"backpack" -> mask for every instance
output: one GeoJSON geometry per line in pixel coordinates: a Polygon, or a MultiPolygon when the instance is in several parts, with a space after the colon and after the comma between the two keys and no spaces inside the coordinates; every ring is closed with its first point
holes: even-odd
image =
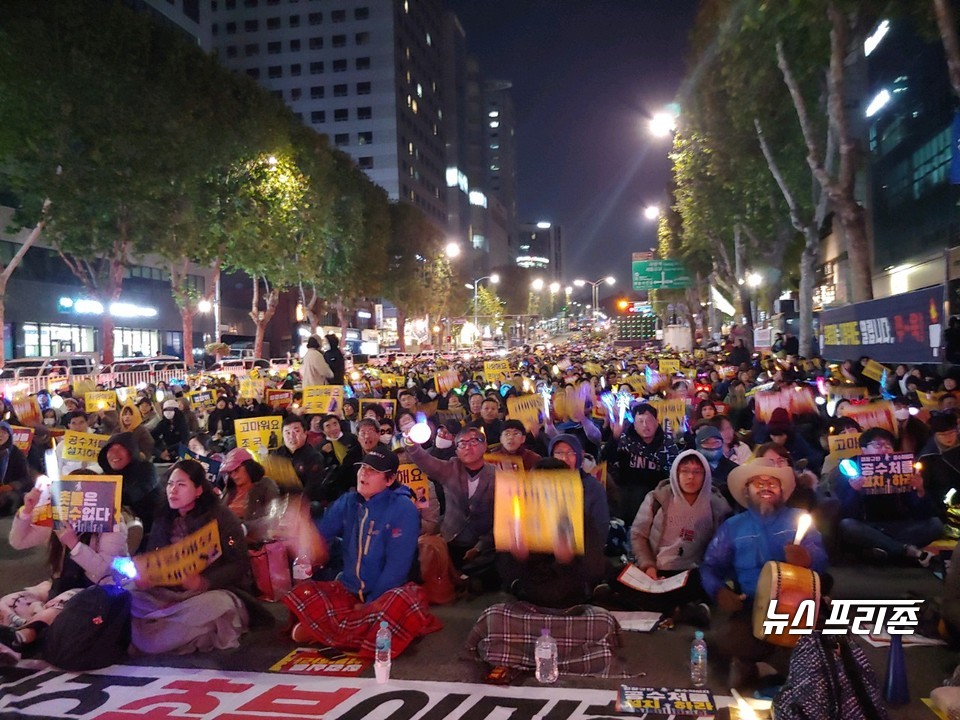
{"type": "Polygon", "coordinates": [[[126,656],[131,640],[131,615],[132,597],[128,591],[116,585],[93,585],[81,591],[68,600],[60,613],[45,632],[41,657],[47,662],[62,669],[72,671],[83,671],[102,668],[116,663],[126,656]]]}
{"type": "Polygon", "coordinates": [[[787,680],[773,700],[774,716],[779,720],[834,720],[839,717],[845,720],[888,720],[888,715],[882,699],[879,682],[862,648],[848,635],[823,635],[818,631],[800,638],[791,655],[787,680]]]}

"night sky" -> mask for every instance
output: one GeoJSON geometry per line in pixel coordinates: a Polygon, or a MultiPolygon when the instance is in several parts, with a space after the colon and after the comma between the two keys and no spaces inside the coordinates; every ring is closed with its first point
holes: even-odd
{"type": "Polygon", "coordinates": [[[663,204],[669,173],[669,139],[652,138],[646,130],[650,115],[675,100],[687,67],[688,36],[694,19],[697,0],[447,0],[447,6],[457,13],[466,32],[468,52],[478,58],[483,77],[511,80],[517,120],[517,175],[520,222],[546,220],[562,224],[565,242],[564,283],[581,276],[590,281],[613,273],[618,291],[629,291],[631,253],[656,246],[656,225],[641,214],[647,204],[663,204]]]}

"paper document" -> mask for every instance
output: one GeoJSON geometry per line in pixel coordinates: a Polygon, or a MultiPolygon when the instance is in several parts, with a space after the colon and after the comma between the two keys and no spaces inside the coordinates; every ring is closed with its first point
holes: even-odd
{"type": "Polygon", "coordinates": [[[617,620],[623,630],[645,632],[649,632],[655,629],[659,623],[662,617],[661,613],[641,611],[626,612],[618,611],[612,611],[611,613],[617,620]]]}
{"type": "Polygon", "coordinates": [[[660,594],[676,590],[684,586],[689,575],[689,571],[685,571],[674,576],[658,580],[652,580],[644,571],[632,564],[628,564],[618,577],[618,580],[625,585],[641,592],[660,594]]]}

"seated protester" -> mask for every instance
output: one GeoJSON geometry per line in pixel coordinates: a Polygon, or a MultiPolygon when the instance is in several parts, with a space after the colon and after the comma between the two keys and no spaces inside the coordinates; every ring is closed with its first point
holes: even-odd
{"type": "Polygon", "coordinates": [[[153,456],[156,462],[172,462],[176,460],[179,445],[187,442],[190,436],[187,422],[177,400],[172,399],[164,401],[162,411],[163,417],[152,432],[155,445],[153,456]]]}
{"type": "Polygon", "coordinates": [[[131,433],[122,433],[112,436],[98,453],[98,461],[104,475],[119,475],[123,476],[121,504],[129,509],[142,522],[144,532],[149,534],[157,506],[162,500],[162,490],[158,482],[154,466],[151,462],[140,458],[131,433]]]}
{"type": "Polygon", "coordinates": [[[465,420],[466,425],[470,427],[470,423],[481,421],[481,407],[485,396],[475,389],[470,391],[467,400],[467,412],[465,420]]]}
{"type": "Polygon", "coordinates": [[[150,431],[144,427],[140,412],[136,405],[123,405],[120,409],[118,419],[118,432],[131,432],[142,457],[147,460],[153,457],[155,441],[150,431]]]}
{"type": "Polygon", "coordinates": [[[902,397],[895,397],[893,401],[894,405],[894,416],[897,423],[897,436],[899,440],[901,452],[911,452],[917,457],[926,446],[931,436],[931,431],[928,425],[912,413],[919,413],[920,409],[919,405],[911,404],[902,397]]]}
{"type": "Polygon", "coordinates": [[[314,642],[344,650],[359,651],[360,657],[374,657],[376,636],[382,620],[387,623],[392,635],[391,654],[396,657],[417,637],[440,629],[440,623],[430,614],[423,589],[408,580],[416,556],[420,522],[407,487],[394,487],[398,464],[396,456],[381,445],[363,456],[359,469],[357,491],[342,495],[324,514],[317,526],[325,549],[338,540],[342,543],[343,569],[337,580],[326,582],[308,580],[298,583],[283,601],[297,618],[291,635],[297,643],[314,642]],[[390,528],[387,533],[376,528],[390,528]]]}
{"type": "Polygon", "coordinates": [[[156,411],[153,402],[150,397],[145,396],[140,398],[137,402],[138,411],[140,411],[143,425],[147,431],[152,433],[160,421],[161,417],[156,411]]]}
{"type": "Polygon", "coordinates": [[[322,431],[323,415],[319,414],[312,414],[303,416],[306,422],[307,430],[307,444],[316,449],[320,447],[325,442],[326,438],[322,431]]]}
{"type": "MultiPolygon", "coordinates": [[[[40,638],[45,630],[59,614],[67,600],[82,589],[96,583],[109,572],[113,558],[127,556],[127,528],[122,517],[111,532],[77,534],[69,524],[54,532],[51,526],[33,525],[31,516],[41,497],[41,491],[35,487],[25,494],[23,505],[14,517],[10,530],[9,543],[15,549],[20,550],[47,545],[50,579],[16,593],[9,594],[0,599],[0,663],[18,662],[22,651],[40,638]]],[[[86,474],[82,470],[76,474],[86,474]]]]}
{"type": "Polygon", "coordinates": [[[563,608],[589,601],[592,590],[603,577],[605,564],[604,549],[609,528],[609,512],[604,488],[594,477],[582,471],[583,451],[578,438],[572,435],[559,435],[552,440],[550,446],[551,458],[539,461],[536,467],[540,469],[567,469],[577,471],[583,486],[583,514],[584,554],[577,556],[570,545],[561,543],[556,546],[553,553],[529,553],[523,548],[513,548],[511,553],[499,553],[496,562],[503,582],[519,598],[542,606],[563,608]]]}
{"type": "Polygon", "coordinates": [[[555,426],[551,416],[544,417],[543,424],[544,434],[548,445],[550,439],[560,433],[571,434],[578,438],[585,452],[595,457],[599,456],[602,440],[602,433],[599,427],[592,420],[587,417],[587,403],[582,406],[578,403],[574,403],[572,409],[573,415],[569,421],[560,423],[555,426]]]}
{"type": "Polygon", "coordinates": [[[467,427],[475,427],[481,429],[484,434],[488,445],[500,442],[500,435],[502,431],[503,423],[499,416],[500,412],[500,404],[498,400],[492,397],[488,397],[482,400],[480,410],[480,419],[467,423],[467,427]]]}
{"type": "Polygon", "coordinates": [[[339,417],[331,414],[324,417],[322,428],[327,441],[320,446],[327,468],[325,472],[323,502],[331,503],[344,493],[356,487],[357,481],[357,466],[363,454],[355,436],[343,431],[343,423],[339,417]]]}
{"type": "Polygon", "coordinates": [[[222,460],[223,456],[214,445],[211,436],[205,432],[201,432],[191,435],[186,446],[188,451],[196,455],[220,461],[222,460]]]}
{"type": "MultiPolygon", "coordinates": [[[[842,518],[840,522],[840,536],[845,545],[866,549],[876,559],[883,560],[892,557],[916,560],[921,566],[928,566],[933,557],[932,553],[921,549],[941,537],[944,525],[937,516],[937,504],[926,494],[923,479],[919,474],[913,474],[911,491],[883,494],[864,494],[862,477],[849,478],[837,469],[833,475],[834,491],[839,500],[842,518]]],[[[871,428],[860,436],[861,454],[889,454],[895,452],[895,439],[889,431],[881,428],[871,428]]]]}
{"type": "MultiPolygon", "coordinates": [[[[97,462],[93,460],[89,461],[67,460],[63,459],[64,442],[62,441],[56,444],[55,450],[61,474],[66,475],[80,469],[91,469],[98,474],[101,470],[97,462]]],[[[82,412],[68,412],[62,418],[66,429],[80,433],[91,433],[87,420],[87,415],[82,412]]]]}
{"type": "Polygon", "coordinates": [[[383,406],[379,404],[373,404],[366,407],[363,412],[363,418],[368,418],[376,420],[378,422],[382,421],[386,416],[386,412],[383,406]]]}
{"type": "MultiPolygon", "coordinates": [[[[787,410],[779,407],[773,410],[769,421],[766,425],[767,434],[770,440],[783,446],[789,451],[795,462],[806,459],[808,469],[819,476],[822,466],[824,453],[810,445],[796,429],[787,410]]],[[[757,442],[765,441],[764,434],[761,427],[757,435],[757,442]]]]}
{"type": "Polygon", "coordinates": [[[818,481],[817,476],[807,468],[798,469],[790,452],[784,446],[772,441],[756,446],[753,457],[773,460],[779,466],[793,469],[796,484],[793,492],[786,502],[787,506],[812,512],[817,508],[819,501],[817,493],[818,481]]]}
{"type": "Polygon", "coordinates": [[[347,425],[346,433],[356,435],[358,423],[360,419],[359,414],[359,400],[356,398],[345,398],[343,401],[343,409],[344,421],[347,425]]]}
{"type": "Polygon", "coordinates": [[[725,456],[738,465],[748,462],[752,457],[752,450],[748,445],[738,439],[734,426],[730,419],[725,415],[718,415],[710,421],[712,424],[719,429],[724,443],[723,446],[725,456]]]}
{"type": "Polygon", "coordinates": [[[679,451],[672,439],[666,436],[658,420],[657,409],[644,402],[632,405],[633,421],[626,429],[617,418],[611,420],[612,439],[605,444],[601,459],[607,461],[610,473],[620,493],[620,517],[627,523],[633,521],[645,496],[663,480],[669,477],[669,471],[679,451]]]}
{"type": "Polygon", "coordinates": [[[939,511],[943,512],[942,501],[951,488],[960,491],[960,443],[958,443],[957,415],[952,411],[932,413],[929,424],[932,435],[917,458],[922,464],[921,473],[925,482],[925,487],[931,496],[930,501],[938,504],[939,511]]]}
{"type": "Polygon", "coordinates": [[[6,421],[0,421],[0,516],[12,516],[22,504],[25,495],[33,485],[31,476],[24,453],[13,444],[13,429],[6,421]]]}
{"type": "Polygon", "coordinates": [[[225,490],[221,497],[221,501],[244,525],[246,536],[250,543],[264,542],[270,537],[268,525],[271,503],[281,495],[279,489],[274,481],[265,476],[265,470],[245,448],[235,448],[227,454],[221,466],[221,473],[226,476],[225,490]]]}
{"type": "Polygon", "coordinates": [[[456,455],[456,450],[454,442],[456,436],[462,429],[461,423],[454,419],[450,419],[440,424],[437,429],[433,444],[433,447],[429,448],[429,453],[434,457],[441,460],[448,460],[452,458],[456,455]]]}
{"type": "Polygon", "coordinates": [[[325,461],[321,453],[308,444],[303,417],[290,414],[284,417],[282,428],[283,446],[273,451],[274,454],[290,461],[307,497],[314,501],[333,500],[324,484],[325,476],[325,461]]]}
{"type": "Polygon", "coordinates": [[[801,512],[784,504],[796,486],[792,468],[779,466],[772,460],[761,458],[737,467],[728,477],[728,486],[734,498],[746,511],[733,516],[722,523],[708,546],[700,567],[701,582],[706,593],[723,613],[718,619],[722,623],[713,640],[722,656],[732,658],[730,687],[739,687],[756,679],[759,673],[756,662],[769,656],[776,646],[755,639],[752,632],[752,608],[761,569],[767,561],[774,560],[812,569],[822,574],[827,567],[827,557],[818,532],[811,527],[798,546],[793,541],[801,512]],[[727,585],[732,580],[735,590],[727,585]]]}
{"type": "Polygon", "coordinates": [[[703,424],[695,430],[695,448],[707,461],[710,467],[711,475],[711,484],[719,490],[732,507],[733,500],[727,487],[727,476],[738,465],[724,455],[723,439],[719,430],[711,424],[703,424]]]}
{"type": "Polygon", "coordinates": [[[457,391],[459,389],[452,389],[446,394],[445,399],[440,402],[440,410],[445,417],[460,421],[464,420],[466,415],[460,395],[457,391]]]}
{"type": "Polygon", "coordinates": [[[132,646],[144,654],[173,653],[182,654],[238,647],[240,635],[248,629],[249,613],[238,593],[251,600],[252,578],[244,532],[239,520],[218,498],[207,478],[205,470],[199,462],[190,459],[177,462],[166,476],[166,501],[158,509],[146,546],[148,552],[177,543],[213,520],[217,522],[222,554],[201,572],[187,577],[177,587],[152,587],[144,576],[135,578],[136,589],[132,590],[132,646]]]}
{"type": "Polygon", "coordinates": [[[225,437],[235,435],[235,431],[234,422],[236,418],[236,411],[228,406],[227,398],[222,395],[218,395],[216,405],[214,409],[209,415],[207,419],[206,430],[215,440],[219,440],[225,437]]]}
{"type": "Polygon", "coordinates": [[[631,608],[672,614],[693,624],[709,626],[710,610],[704,603],[708,599],[702,587],[697,566],[718,528],[732,512],[730,506],[718,489],[713,487],[709,463],[700,452],[689,450],[681,453],[671,467],[670,479],[662,481],[644,500],[630,530],[630,541],[637,566],[653,580],[671,577],[682,572],[690,571],[686,584],[680,589],[661,594],[638,592],[620,583],[612,583],[613,598],[616,603],[631,608]]]}
{"type": "Polygon", "coordinates": [[[489,455],[495,455],[502,458],[501,462],[513,463],[515,469],[532,470],[541,459],[541,456],[526,447],[525,442],[527,438],[525,427],[519,420],[505,420],[502,425],[500,436],[500,442],[489,446],[489,455]]]}
{"type": "Polygon", "coordinates": [[[496,586],[496,577],[491,573],[494,556],[493,529],[493,510],[495,466],[484,461],[486,446],[484,435],[477,428],[467,427],[458,434],[455,441],[456,456],[448,460],[440,460],[429,454],[423,447],[406,438],[405,445],[409,459],[444,489],[445,509],[440,531],[447,545],[453,565],[462,573],[482,575],[491,588],[496,586]]]}
{"type": "MultiPolygon", "coordinates": [[[[852,418],[840,416],[833,419],[827,429],[828,435],[823,437],[821,444],[824,451],[829,451],[829,437],[837,437],[843,435],[855,435],[859,436],[862,432],[860,425],[852,418]],[[822,446],[826,442],[826,447],[822,446]]],[[[835,454],[827,454],[823,463],[820,475],[821,479],[827,479],[832,477],[833,471],[837,468],[842,457],[835,454]]]]}

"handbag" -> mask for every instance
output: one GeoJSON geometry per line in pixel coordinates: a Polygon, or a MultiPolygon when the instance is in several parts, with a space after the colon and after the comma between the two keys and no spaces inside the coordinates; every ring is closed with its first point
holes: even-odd
{"type": "Polygon", "coordinates": [[[83,671],[102,668],[117,663],[126,656],[131,642],[131,614],[132,598],[130,592],[116,585],[93,585],[82,590],[67,601],[60,613],[44,633],[41,656],[47,662],[67,671],[83,671]]]}
{"type": "Polygon", "coordinates": [[[249,550],[249,558],[252,571],[257,590],[261,599],[270,602],[278,602],[291,590],[292,584],[291,569],[286,547],[282,541],[269,541],[258,548],[249,550]]]}

